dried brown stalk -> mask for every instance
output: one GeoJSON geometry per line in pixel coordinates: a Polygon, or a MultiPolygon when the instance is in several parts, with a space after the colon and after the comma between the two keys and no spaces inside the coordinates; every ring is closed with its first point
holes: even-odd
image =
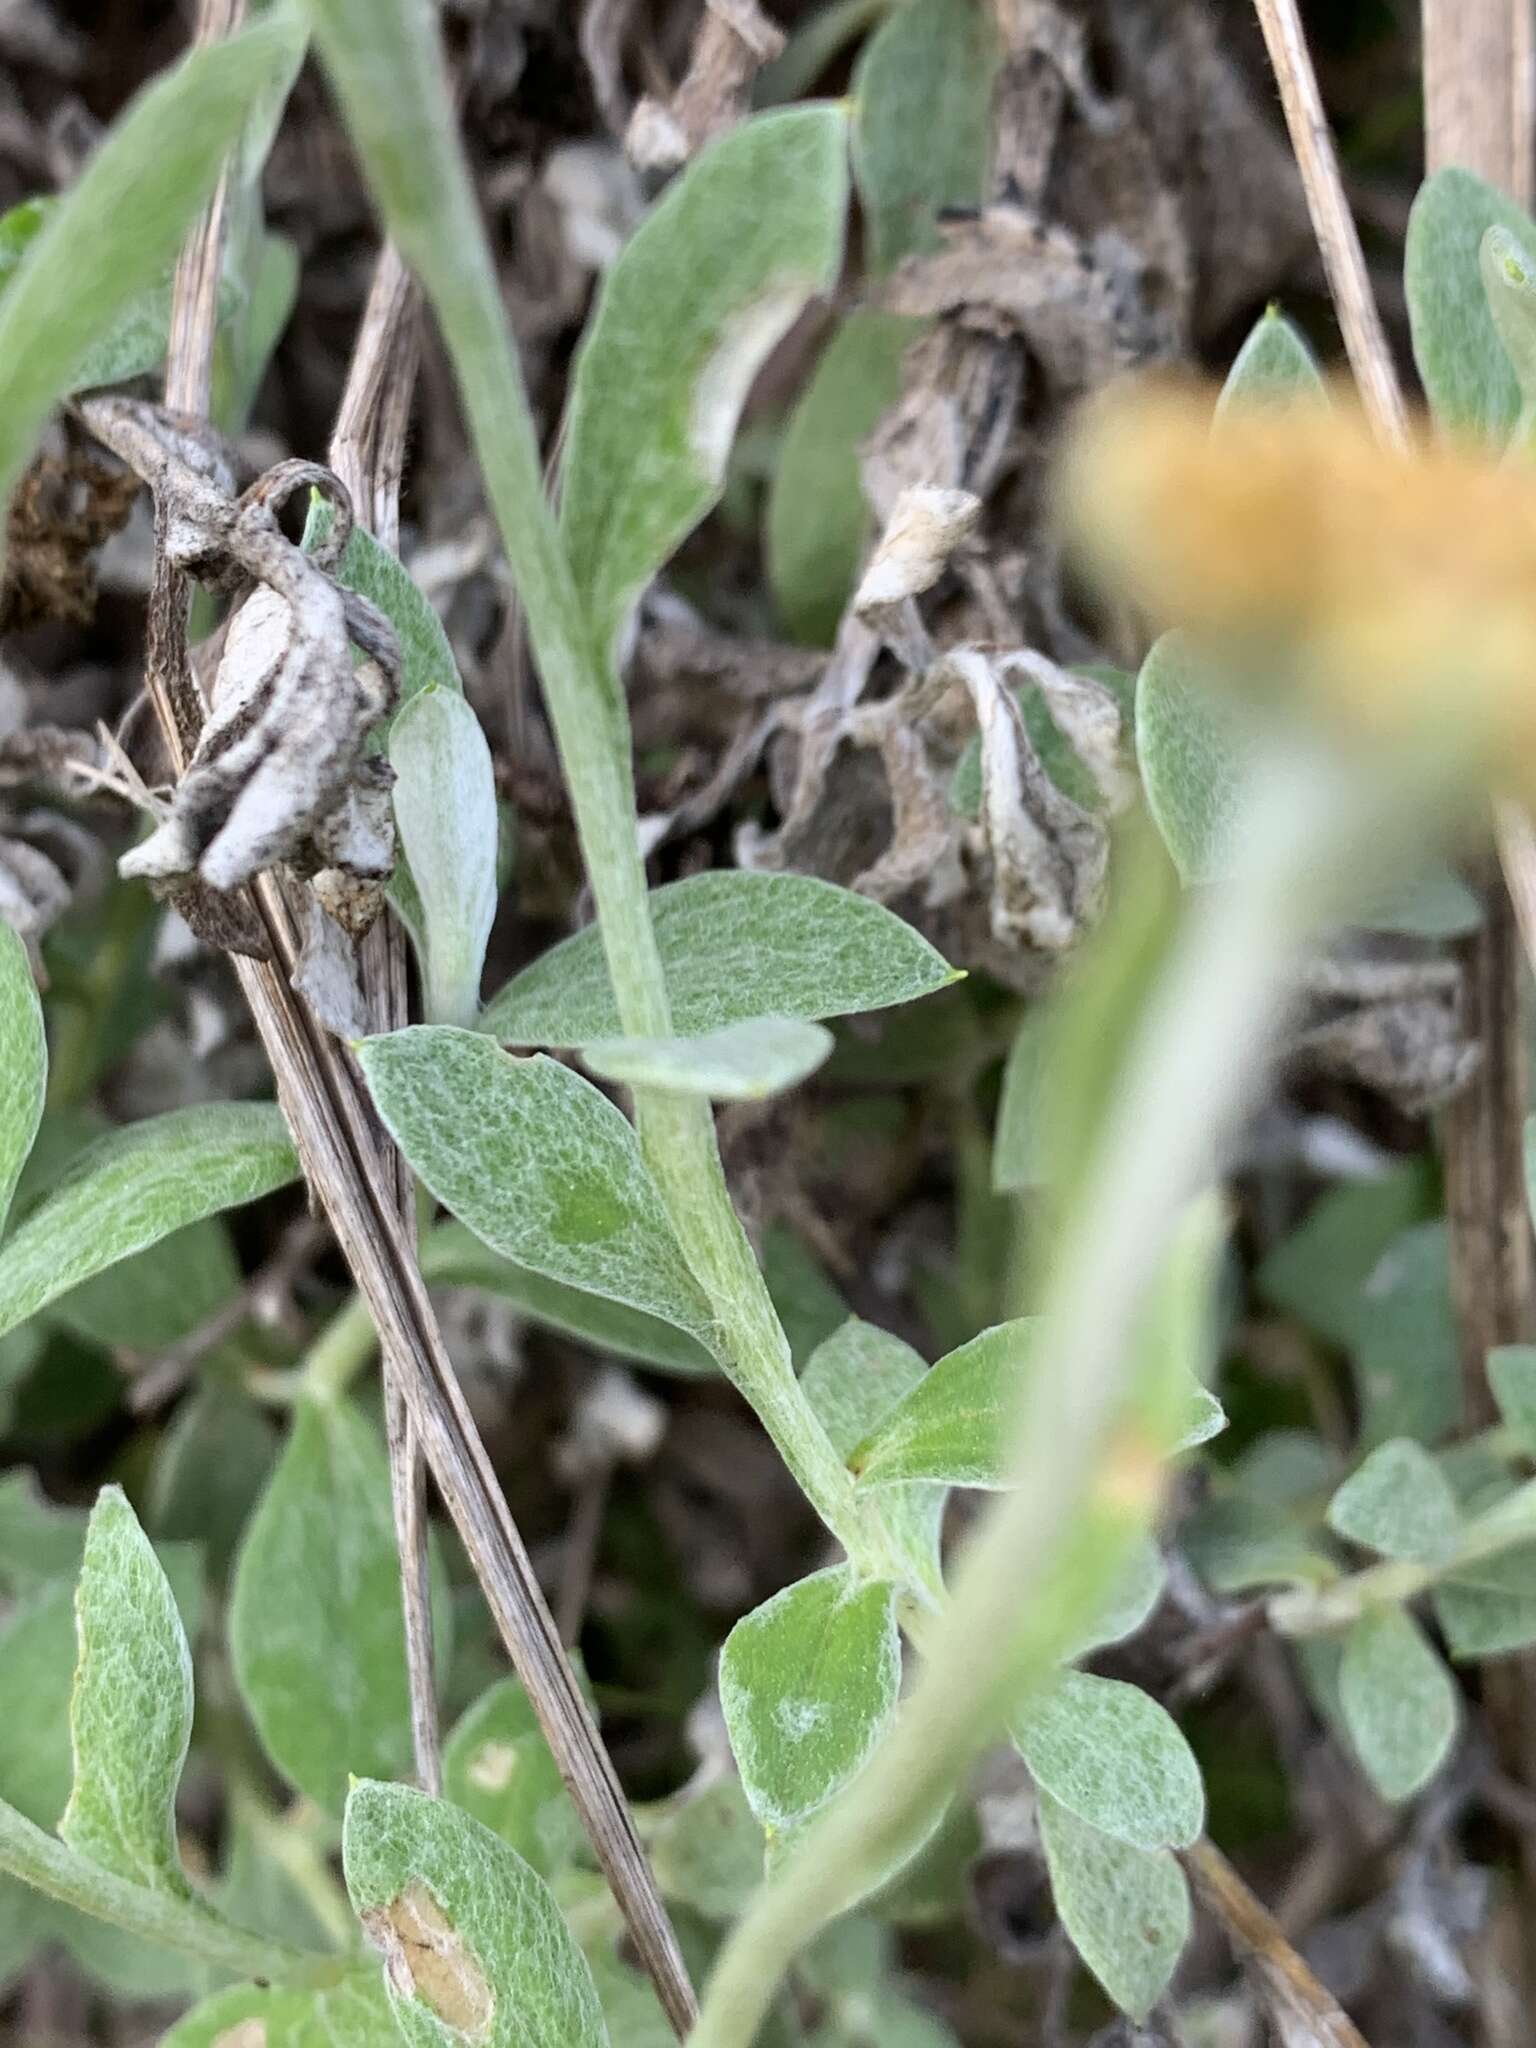
{"type": "MultiPolygon", "coordinates": [[[[349,490],[355,513],[391,551],[397,546],[399,495],[410,401],[419,351],[417,300],[414,285],[393,244],[386,244],[378,260],[329,449],[330,464],[349,490]]],[[[386,1426],[394,1520],[400,1560],[414,1754],[419,1782],[436,1795],[442,1786],[441,1742],[437,1716],[424,1463],[401,1383],[410,1363],[384,1352],[386,1426]]],[[[359,946],[363,1001],[372,1030],[398,1029],[409,1021],[406,946],[401,926],[388,906],[359,946]]],[[[375,1118],[374,1134],[383,1182],[394,1187],[396,1217],[404,1240],[415,1245],[414,1183],[406,1163],[375,1118]]]]}
{"type": "Polygon", "coordinates": [[[1276,79],[1309,208],[1350,361],[1365,404],[1383,438],[1400,445],[1407,437],[1407,411],[1372,290],[1300,18],[1297,0],[1254,0],[1276,79]]]}
{"type": "MultiPolygon", "coordinates": [[[[249,907],[266,940],[270,959],[234,958],[235,970],[270,1061],[309,1187],[324,1211],[392,1362],[412,1427],[487,1597],[488,1604],[622,1910],[638,1957],[680,2038],[697,2012],[692,1987],[612,1765],[577,1683],[449,1361],[401,1216],[399,1179],[383,1171],[372,1109],[357,1075],[296,996],[289,981],[298,953],[298,923],[277,879],[263,874],[249,891],[249,907]]],[[[169,407],[206,415],[222,210],[217,200],[192,237],[178,273],[176,339],[166,381],[169,407]]],[[[186,583],[162,558],[151,600],[147,657],[156,714],[179,772],[191,755],[203,713],[186,654],[186,583]]],[[[199,36],[226,32],[238,20],[239,0],[201,0],[199,36]]],[[[380,430],[372,447],[398,445],[380,430]]],[[[374,467],[375,490],[387,466],[374,467]]]]}
{"type": "Polygon", "coordinates": [[[1181,1856],[1202,1904],[1222,1926],[1234,1948],[1252,1967],[1282,2039],[1304,2048],[1369,2048],[1368,2042],[1286,1939],[1278,1924],[1251,1892],[1216,1846],[1203,1837],[1181,1856]]]}

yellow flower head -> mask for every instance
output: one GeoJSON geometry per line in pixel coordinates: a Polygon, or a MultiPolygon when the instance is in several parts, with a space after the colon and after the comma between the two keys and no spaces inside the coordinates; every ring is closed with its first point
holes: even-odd
{"type": "Polygon", "coordinates": [[[1353,403],[1232,409],[1213,432],[1211,398],[1166,384],[1117,386],[1086,410],[1061,467],[1064,522],[1109,590],[1138,602],[1162,624],[1183,626],[1214,643],[1234,673],[1305,693],[1332,724],[1360,737],[1425,736],[1451,724],[1501,753],[1501,771],[1529,786],[1536,777],[1536,469],[1501,465],[1466,448],[1419,439],[1406,454],[1383,449],[1353,403]]]}

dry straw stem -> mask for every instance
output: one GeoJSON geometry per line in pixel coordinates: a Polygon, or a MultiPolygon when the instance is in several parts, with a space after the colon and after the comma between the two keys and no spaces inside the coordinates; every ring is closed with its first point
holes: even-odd
{"type": "MultiPolygon", "coordinates": [[[[381,1175],[373,1115],[357,1074],[312,1019],[288,983],[299,950],[295,921],[278,882],[271,874],[260,877],[249,895],[274,957],[233,963],[268,1058],[309,1186],[325,1213],[380,1336],[383,1355],[398,1362],[400,1385],[412,1425],[629,1928],[637,1952],[678,2035],[686,2033],[695,2009],[691,1985],[615,1773],[573,1673],[449,1361],[399,1210],[397,1183],[381,1175]]],[[[189,756],[202,714],[186,658],[186,587],[161,561],[151,597],[147,666],[163,683],[152,701],[178,771],[189,756]]],[[[178,277],[178,297],[196,291],[200,313],[179,326],[177,352],[167,369],[167,404],[205,413],[214,309],[207,290],[218,264],[209,265],[202,245],[221,231],[217,201],[191,242],[178,277]]],[[[230,0],[206,0],[199,31],[235,16],[230,0]]]]}
{"type": "Polygon", "coordinates": [[[1204,1837],[1180,1856],[1202,1903],[1223,1928],[1236,1951],[1249,1962],[1259,1980],[1283,2038],[1315,2048],[1369,2048],[1369,2044],[1289,1943],[1275,1920],[1247,1888],[1224,1856],[1204,1837]]]}
{"type": "MultiPolygon", "coordinates": [[[[386,244],[378,260],[329,449],[330,463],[349,491],[356,516],[391,550],[397,545],[399,492],[410,403],[419,349],[417,300],[414,285],[392,244],[386,244]]],[[[437,1796],[442,1790],[441,1744],[436,1702],[424,1463],[401,1383],[410,1363],[384,1351],[387,1438],[393,1510],[400,1561],[414,1756],[421,1787],[437,1796]]],[[[387,904],[359,948],[364,1003],[372,1030],[389,1031],[409,1023],[406,936],[387,904]]],[[[375,1117],[374,1134],[384,1184],[394,1189],[396,1219],[405,1242],[415,1245],[414,1181],[406,1163],[375,1117]]]]}

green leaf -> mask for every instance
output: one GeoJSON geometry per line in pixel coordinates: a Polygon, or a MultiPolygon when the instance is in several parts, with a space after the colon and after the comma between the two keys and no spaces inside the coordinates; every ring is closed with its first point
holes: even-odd
{"type": "MultiPolygon", "coordinates": [[[[70,1706],[78,1658],[73,1573],[45,1584],[19,1604],[0,1633],[0,1797],[42,1828],[55,1829],[69,1796],[72,1776],[70,1706]]],[[[199,1554],[192,1546],[164,1545],[159,1553],[187,1634],[195,1635],[201,1614],[202,1590],[199,1554]]]]}
{"type": "Polygon", "coordinates": [[[713,1318],[676,1242],[630,1124],[591,1083],[545,1056],[519,1060],[504,1053],[486,1037],[445,1027],[415,1027],[364,1042],[358,1054],[376,1106],[395,1141],[427,1188],[493,1250],[529,1269],[657,1316],[709,1344],[713,1318]]]}
{"type": "Polygon", "coordinates": [[[398,2025],[412,2048],[443,2048],[446,2041],[466,2038],[489,2048],[607,2048],[608,2038],[588,1968],[544,1882],[499,1838],[453,1806],[405,1787],[364,1781],[354,1786],[347,1801],[342,1852],[349,1893],[371,1939],[386,1956],[386,1985],[398,2025]]]}
{"type": "Polygon", "coordinates": [[[1410,1614],[1392,1606],[1356,1621],[1346,1637],[1339,1675],[1339,1705],[1352,1742],[1367,1775],[1384,1798],[1399,1802],[1419,1790],[1434,1774],[1451,1750],[1459,1720],[1458,1693],[1449,1672],[1410,1614]]]}
{"type": "Polygon", "coordinates": [[[180,1405],[157,1446],[148,1487],[149,1524],[159,1538],[197,1540],[205,1546],[211,1568],[221,1576],[226,1571],[247,1520],[277,1456],[277,1437],[261,1407],[236,1385],[207,1383],[180,1405]]]}
{"type": "Polygon", "coordinates": [[[297,1178],[298,1163],[280,1111],[266,1104],[225,1103],[170,1112],[109,1134],[80,1155],[48,1198],[31,1213],[0,1250],[0,1333],[15,1326],[89,1277],[199,1219],[255,1199],[297,1178]]]}
{"type": "Polygon", "coordinates": [[[1435,939],[1465,936],[1477,930],[1483,922],[1483,908],[1473,891],[1443,862],[1433,864],[1377,896],[1364,907],[1355,921],[1362,929],[1435,939]]]}
{"type": "Polygon", "coordinates": [[[902,360],[920,326],[906,317],[858,307],[837,326],[789,418],[769,492],[765,528],[768,584],[790,637],[809,644],[830,646],[855,584],[873,520],[862,489],[859,447],[900,393],[902,360]]]}
{"type": "Polygon", "coordinates": [[[1432,1606],[1454,1659],[1465,1661],[1509,1652],[1536,1643],[1536,1544],[1524,1544],[1445,1576],[1432,1591],[1432,1606]]]}
{"type": "Polygon", "coordinates": [[[849,1460],[863,1485],[875,1487],[918,1480],[996,1489],[1009,1485],[1009,1434],[1030,1357],[1035,1318],[1022,1318],[991,1328],[941,1359],[853,1452],[849,1460]]]}
{"type": "Polygon", "coordinates": [[[123,1493],[115,1486],[102,1490],[90,1519],[76,1601],[79,1653],[70,1711],[74,1764],[74,1784],[57,1832],[71,1847],[114,1874],[147,1887],[187,1894],[175,1834],[175,1802],[192,1726],[193,1683],[190,1651],[168,1580],[123,1493]]]}
{"type": "Polygon", "coordinates": [[[568,1863],[583,1839],[580,1822],[522,1685],[509,1677],[494,1684],[462,1716],[443,1747],[444,1795],[507,1843],[541,1875],[550,1876],[568,1863]]]}
{"type": "Polygon", "coordinates": [[[239,133],[250,103],[290,61],[296,32],[291,20],[279,13],[236,37],[197,49],[138,95],[118,119],[62,203],[51,212],[0,298],[0,362],[5,365],[0,454],[0,501],[7,497],[49,412],[78,376],[81,362],[138,296],[159,284],[217,180],[224,159],[239,133]]]}
{"type": "MultiPolygon", "coordinates": [[[[958,978],[926,940],[880,904],[806,875],[719,870],[665,886],[651,893],[650,902],[676,1033],[695,1037],[766,1015],[813,1020],[886,1008],[930,993],[958,978]]],[[[505,985],[482,1013],[478,1028],[506,1044],[572,1046],[623,1035],[597,928],[590,926],[556,946],[505,985]]]]}
{"type": "Polygon", "coordinates": [[[1164,634],[1149,651],[1138,677],[1136,703],[1137,754],[1149,811],[1185,885],[1217,882],[1229,873],[1244,794],[1256,746],[1235,696],[1214,683],[1191,641],[1180,632],[1164,634]]]}
{"type": "MultiPolygon", "coordinates": [[[[333,1984],[316,1988],[245,1984],[217,1993],[187,2014],[161,2038],[160,2048],[381,2048],[400,2039],[378,1968],[351,1973],[333,1984]]],[[[433,2048],[440,2048],[441,2034],[433,2048]]]]}
{"type": "Polygon", "coordinates": [[[1495,224],[1484,233],[1479,250],[1480,269],[1493,322],[1519,386],[1524,407],[1529,408],[1536,399],[1536,267],[1517,238],[1506,228],[1495,224]]]}
{"type": "Polygon", "coordinates": [[[823,1063],[833,1049],[833,1035],[821,1024],[780,1017],[759,1017],[698,1036],[660,1039],[607,1038],[582,1045],[582,1062],[598,1076],[632,1086],[660,1088],[726,1101],[759,1100],[794,1087],[823,1063]]]}
{"type": "Polygon", "coordinates": [[[1487,1373],[1503,1421],[1518,1437],[1522,1449],[1528,1454],[1536,1452],[1536,1346],[1514,1345],[1493,1348],[1487,1355],[1487,1373]]]}
{"type": "Polygon", "coordinates": [[[44,1497],[34,1473],[22,1468],[0,1477],[0,1593],[14,1596],[27,1594],[59,1577],[74,1577],[83,1552],[87,1515],[82,1511],[58,1506],[44,1497]]]}
{"type": "Polygon", "coordinates": [[[41,1119],[47,1075],[47,1053],[41,1008],[24,943],[9,926],[0,921],[0,1231],[4,1228],[16,1184],[31,1148],[41,1119]]]}
{"type": "MultiPolygon", "coordinates": [[[[846,1459],[925,1378],[928,1370],[921,1356],[900,1338],[851,1316],[813,1352],[801,1376],[801,1389],[839,1455],[846,1459]]],[[[883,1489],[877,1507],[895,1552],[909,1562],[914,1585],[939,1598],[942,1594],[939,1548],[946,1489],[940,1485],[919,1484],[883,1489]]]]}
{"type": "MultiPolygon", "coordinates": [[[[1094,772],[1055,717],[1039,679],[1027,676],[1013,688],[1027,734],[1043,769],[1062,794],[1088,812],[1103,812],[1105,795],[1094,772]]],[[[980,734],[973,732],[963,747],[951,777],[947,801],[956,814],[974,822],[980,817],[983,799],[982,754],[980,734]]],[[[1135,678],[1104,664],[1084,664],[1075,673],[1106,688],[1116,700],[1127,761],[1134,714],[1135,678]]]]}
{"type": "Polygon", "coordinates": [[[420,1257],[423,1274],[429,1281],[480,1287],[509,1301],[527,1317],[608,1354],[670,1372],[701,1376],[719,1370],[713,1356],[699,1341],[665,1320],[527,1269],[497,1255],[460,1223],[438,1224],[422,1241],[420,1257]]]}
{"type": "Polygon", "coordinates": [[[1075,1659],[1097,1649],[1123,1641],[1140,1629],[1161,1600],[1167,1574],[1161,1551],[1151,1537],[1142,1537],[1135,1542],[1105,1602],[1088,1622],[1081,1636],[1068,1648],[1067,1657],[1075,1659]]]}
{"type": "Polygon", "coordinates": [[[1361,1441],[1369,1445],[1400,1435],[1431,1444],[1455,1425],[1460,1404],[1458,1331],[1451,1293],[1448,1229],[1443,1219],[1409,1229],[1391,1243],[1371,1271],[1360,1296],[1354,1364],[1359,1400],[1361,1441]]]}
{"type": "Polygon", "coordinates": [[[1353,1350],[1362,1332],[1364,1285],[1389,1245],[1403,1231],[1433,1214],[1436,1192],[1423,1163],[1417,1160],[1377,1179],[1348,1183],[1326,1193],[1311,1207],[1300,1225],[1262,1261],[1256,1281],[1263,1299],[1341,1347],[1353,1350]]]}
{"type": "Polygon", "coordinates": [[[1501,448],[1507,443],[1521,409],[1520,387],[1496,327],[1481,275],[1480,250],[1489,227],[1505,228],[1528,263],[1536,262],[1536,228],[1522,209],[1495,188],[1465,169],[1452,168],[1439,171],[1421,186],[1410,215],[1405,258],[1405,284],[1415,360],[1434,415],[1441,428],[1460,434],[1470,432],[1501,448]]]}
{"type": "MultiPolygon", "coordinates": [[[[396,720],[418,694],[431,687],[462,694],[462,682],[448,636],[439,616],[399,559],[360,524],[354,527],[333,576],[346,587],[371,600],[390,619],[399,640],[401,667],[399,704],[394,715],[396,720]]],[[[317,494],[311,500],[302,543],[312,553],[330,534],[334,509],[317,494]]]]}
{"type": "Polygon", "coordinates": [[[934,246],[938,214],[948,208],[977,207],[985,198],[992,150],[991,103],[998,58],[997,41],[989,10],[971,0],[909,0],[894,8],[864,48],[852,78],[855,101],[854,166],[865,217],[868,264],[873,273],[889,272],[904,255],[934,246]]]}
{"type": "Polygon", "coordinates": [[[1419,1444],[1410,1439],[1393,1439],[1376,1447],[1334,1495],[1326,1514],[1330,1526],[1338,1533],[1387,1557],[1432,1564],[1444,1560],[1456,1546],[1461,1519],[1455,1496],[1436,1463],[1419,1444]]]}
{"type": "Polygon", "coordinates": [[[785,1589],[734,1626],[720,1654],[719,1685],[722,1710],[748,1802],[769,1834],[786,1833],[827,1802],[867,1761],[895,1707],[902,1666],[892,1587],[881,1582],[859,1584],[845,1565],[818,1572],[785,1589]]]}
{"type": "Polygon", "coordinates": [[[1204,1825],[1205,1799],[1199,1768],[1185,1738],[1165,1710],[1138,1686],[1066,1670],[1015,1714],[1010,1725],[1011,1737],[1040,1788],[1079,1818],[1119,1840],[1147,1850],[1189,1845],[1204,1825]]]}
{"type": "Polygon", "coordinates": [[[396,779],[393,794],[395,817],[419,905],[425,1008],[429,1022],[458,1025],[471,1023],[479,1007],[480,978],[497,899],[496,866],[498,819],[491,753],[475,713],[462,693],[434,683],[417,692],[393,720],[387,746],[396,779]]]}
{"type": "Polygon", "coordinates": [[[846,118],[839,107],[802,106],[748,120],[705,149],[668,189],[607,274],[572,370],[561,497],[561,528],[594,643],[605,661],[639,593],[719,497],[739,412],[760,367],[811,296],[832,287],[840,264],[847,195],[846,118]]]}
{"type": "Polygon", "coordinates": [[[696,1794],[684,1794],[649,1838],[648,1847],[658,1885],[667,1900],[679,1902],[713,1921],[728,1923],[738,1918],[764,1879],[764,1833],[749,1805],[739,1778],[727,1775],[696,1794]]]}
{"type": "Polygon", "coordinates": [[[270,1759],[291,1783],[331,1813],[341,1812],[350,1773],[408,1776],[413,1766],[399,1576],[386,1456],[373,1427],[349,1404],[305,1401],[296,1406],[292,1433],[247,1531],[235,1565],[229,1619],[229,1642],[235,1677],[270,1759]]]}
{"type": "Polygon", "coordinates": [[[1218,424],[1235,408],[1326,400],[1326,389],[1315,356],[1301,332],[1272,304],[1254,325],[1232,365],[1217,404],[1215,418],[1218,424]]]}
{"type": "Polygon", "coordinates": [[[1143,2020],[1167,1987],[1190,1932],[1191,1916],[1187,1886],[1175,1857],[1165,1849],[1146,1851],[1118,1841],[1091,1826],[1046,1793],[1039,1801],[1040,1832],[1058,1915],[1078,1953],[1112,2000],[1134,2019],[1143,2020]]]}

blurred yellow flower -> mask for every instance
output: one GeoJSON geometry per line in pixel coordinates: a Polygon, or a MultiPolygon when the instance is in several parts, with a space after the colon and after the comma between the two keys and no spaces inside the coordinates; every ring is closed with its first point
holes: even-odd
{"type": "Polygon", "coordinates": [[[1234,674],[1272,688],[1299,688],[1330,722],[1360,736],[1423,738],[1448,728],[1499,753],[1500,779],[1536,779],[1536,468],[1500,464],[1465,448],[1420,438],[1407,454],[1384,450],[1353,403],[1229,411],[1212,433],[1213,399],[1198,392],[1144,383],[1116,387],[1086,410],[1061,465],[1060,490],[1064,522],[1107,589],[1212,642],[1234,674]]]}

